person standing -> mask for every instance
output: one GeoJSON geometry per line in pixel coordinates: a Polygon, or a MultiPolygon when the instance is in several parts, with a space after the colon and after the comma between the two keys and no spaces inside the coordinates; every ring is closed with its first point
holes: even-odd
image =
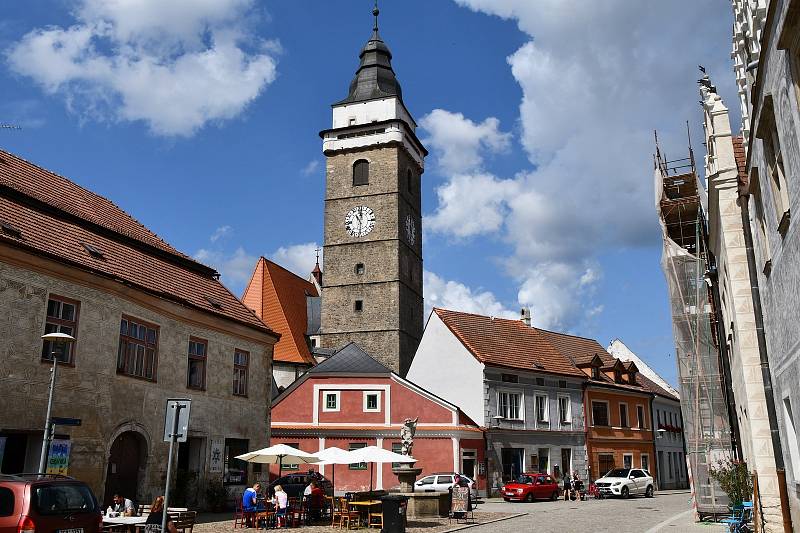
{"type": "Polygon", "coordinates": [[[566,472],[563,478],[564,501],[569,501],[570,499],[572,488],[572,481],[570,475],[566,472]]]}

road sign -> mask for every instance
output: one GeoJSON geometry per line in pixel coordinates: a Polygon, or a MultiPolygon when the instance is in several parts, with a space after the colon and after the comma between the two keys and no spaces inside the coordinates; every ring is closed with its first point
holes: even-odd
{"type": "Polygon", "coordinates": [[[171,442],[173,427],[177,427],[176,442],[187,442],[189,417],[190,413],[191,399],[168,399],[166,407],[164,431],[164,442],[171,442]],[[177,426],[174,425],[175,421],[176,411],[178,415],[177,426]]]}
{"type": "Polygon", "coordinates": [[[76,418],[51,417],[51,423],[55,425],[64,426],[80,426],[83,420],[76,418]]]}

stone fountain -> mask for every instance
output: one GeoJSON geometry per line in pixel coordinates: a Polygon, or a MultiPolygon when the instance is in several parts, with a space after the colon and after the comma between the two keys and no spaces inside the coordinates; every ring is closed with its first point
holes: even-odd
{"type": "MultiPolygon", "coordinates": [[[[413,518],[447,516],[448,512],[449,497],[448,493],[415,492],[415,480],[422,472],[422,468],[415,468],[413,463],[403,463],[398,467],[392,468],[392,472],[398,477],[399,485],[399,494],[408,498],[406,513],[408,517],[413,518]]],[[[400,437],[402,442],[401,454],[412,456],[413,442],[418,418],[412,419],[406,418],[400,432],[400,437]]]]}

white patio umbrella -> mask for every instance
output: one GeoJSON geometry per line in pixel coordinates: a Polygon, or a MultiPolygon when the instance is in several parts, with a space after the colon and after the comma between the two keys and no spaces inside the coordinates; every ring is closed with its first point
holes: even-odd
{"type": "Polygon", "coordinates": [[[279,464],[279,479],[282,474],[282,466],[284,461],[288,464],[312,464],[320,461],[315,454],[309,453],[284,444],[276,444],[276,445],[236,456],[236,459],[254,463],[271,464],[279,464]]]}
{"type": "Polygon", "coordinates": [[[411,456],[400,454],[375,446],[368,446],[363,448],[357,449],[350,452],[351,463],[370,463],[370,492],[372,491],[374,466],[375,463],[413,463],[417,460],[411,456]]]}
{"type": "Polygon", "coordinates": [[[333,469],[332,470],[331,482],[335,494],[335,465],[340,464],[347,464],[356,463],[361,461],[353,459],[352,455],[354,452],[349,451],[336,447],[329,447],[315,454],[320,461],[317,465],[332,465],[333,469]]]}

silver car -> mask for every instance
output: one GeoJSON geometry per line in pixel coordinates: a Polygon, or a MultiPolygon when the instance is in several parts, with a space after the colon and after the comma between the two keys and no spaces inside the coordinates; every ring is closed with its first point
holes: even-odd
{"type": "Polygon", "coordinates": [[[473,479],[465,475],[452,472],[438,473],[429,475],[420,479],[415,482],[415,490],[423,492],[446,492],[455,485],[454,476],[458,475],[468,481],[473,502],[478,501],[478,493],[476,484],[473,479]]]}

